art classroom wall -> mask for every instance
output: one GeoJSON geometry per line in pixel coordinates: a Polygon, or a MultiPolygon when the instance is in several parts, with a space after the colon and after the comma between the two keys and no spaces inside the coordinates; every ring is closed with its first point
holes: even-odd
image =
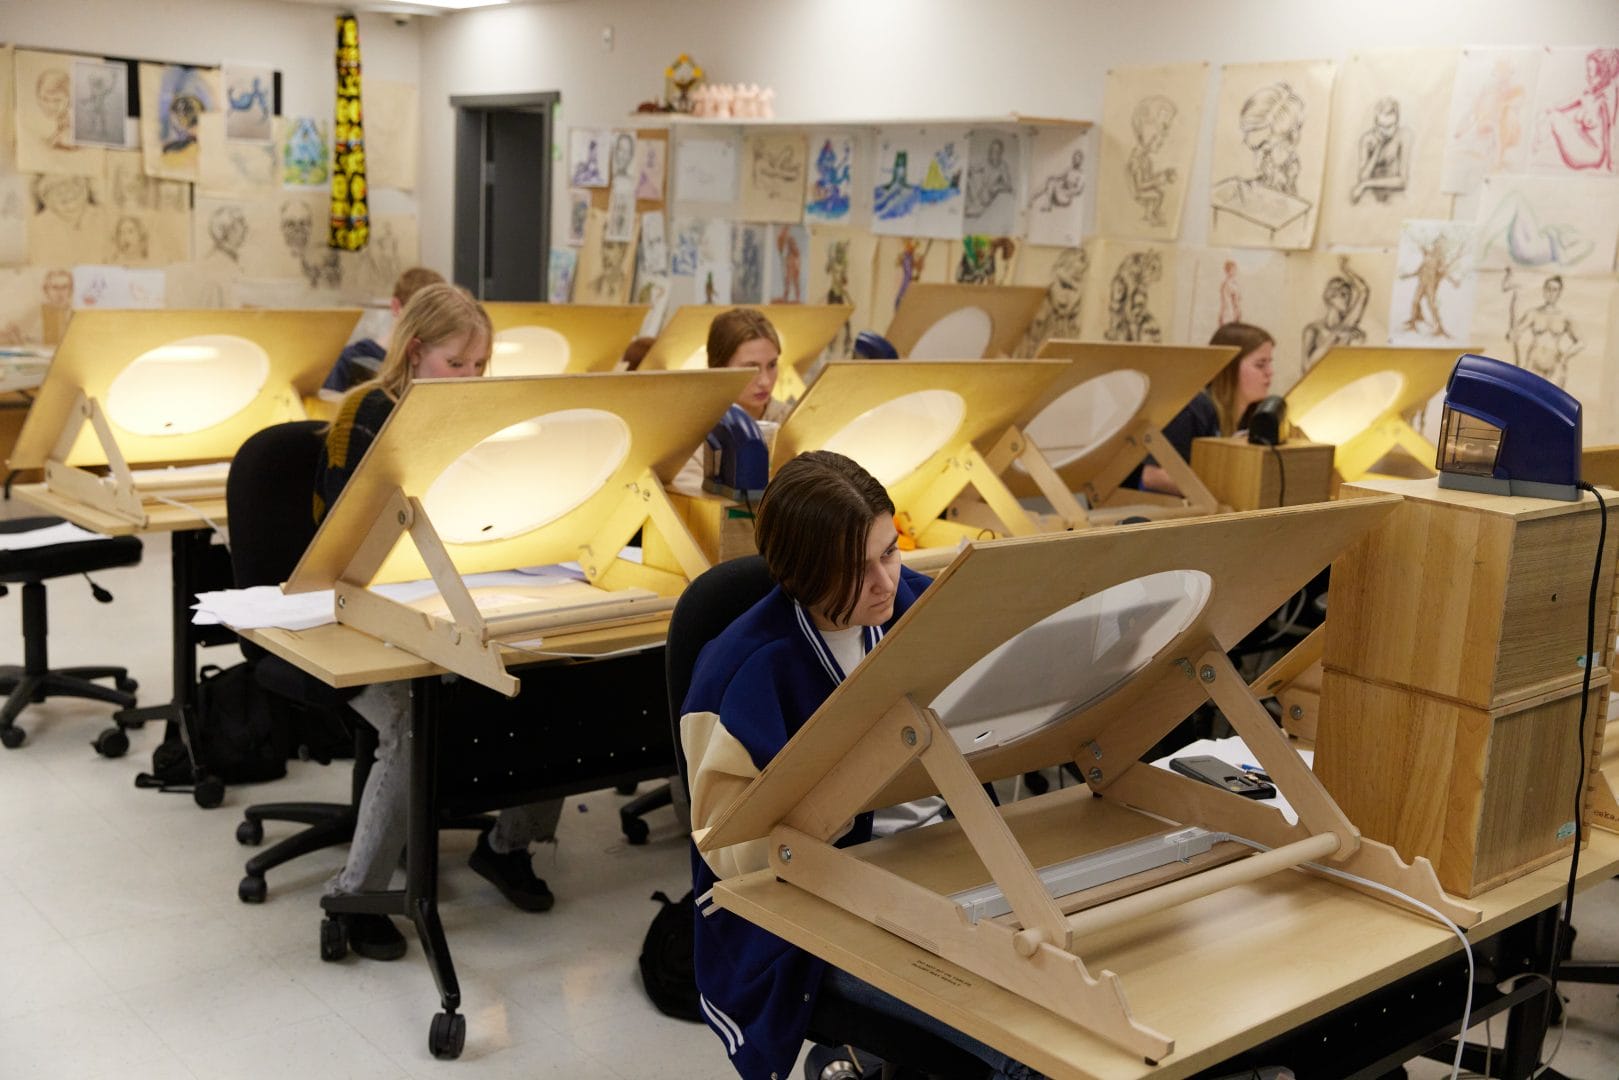
{"type": "MultiPolygon", "coordinates": [[[[273,0],[168,0],[164,3],[132,5],[121,0],[54,0],[50,2],[0,2],[0,41],[23,49],[133,58],[210,67],[237,64],[275,69],[282,74],[282,116],[308,115],[331,120],[334,104],[334,8],[273,0]]],[[[420,22],[400,24],[385,16],[360,16],[363,79],[374,86],[389,83],[414,86],[420,82],[420,22]]],[[[416,199],[401,192],[387,192],[372,201],[374,222],[388,225],[386,242],[370,254],[348,259],[356,289],[321,301],[355,300],[375,293],[375,275],[376,261],[390,250],[415,245],[416,199]]],[[[267,282],[251,300],[266,303],[302,302],[300,276],[267,282]]],[[[278,243],[286,226],[281,204],[308,196],[276,189],[259,199],[269,209],[266,221],[278,243]]],[[[152,229],[152,259],[127,264],[162,266],[172,245],[159,245],[155,223],[152,229]]],[[[8,295],[13,278],[29,275],[30,267],[7,266],[0,271],[8,295]]],[[[170,282],[171,303],[185,294],[177,279],[170,282]]],[[[189,241],[195,215],[182,226],[179,237],[189,241]]],[[[6,203],[6,187],[0,187],[0,210],[6,203]]],[[[0,329],[13,319],[0,311],[0,329]]],[[[11,218],[0,216],[0,229],[11,225],[11,218]]],[[[191,258],[200,259],[206,252],[191,251],[191,258]]],[[[0,166],[13,165],[4,153],[0,166]]],[[[310,234],[320,225],[317,213],[310,234]]]]}

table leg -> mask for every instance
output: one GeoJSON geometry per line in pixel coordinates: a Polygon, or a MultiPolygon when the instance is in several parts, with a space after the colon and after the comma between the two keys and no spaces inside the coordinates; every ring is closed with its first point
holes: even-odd
{"type": "Polygon", "coordinates": [[[438,1058],[458,1058],[465,1040],[465,1017],[458,1013],[462,997],[437,905],[438,883],[438,799],[437,780],[438,730],[444,687],[441,677],[431,676],[415,680],[412,687],[411,774],[407,829],[406,913],[412,920],[440,995],[443,1011],[433,1018],[429,1035],[430,1051],[438,1058]]]}

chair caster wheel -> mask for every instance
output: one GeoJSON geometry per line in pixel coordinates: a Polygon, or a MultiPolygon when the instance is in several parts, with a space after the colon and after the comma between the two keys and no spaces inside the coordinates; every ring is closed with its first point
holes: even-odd
{"type": "Polygon", "coordinates": [[[235,832],[235,838],[240,845],[247,846],[257,846],[262,843],[264,832],[262,822],[254,819],[248,818],[239,823],[235,832]]]}
{"type": "Polygon", "coordinates": [[[219,779],[210,776],[197,780],[193,788],[193,798],[197,806],[204,809],[213,809],[223,802],[225,785],[219,779]]]}
{"type": "Polygon", "coordinates": [[[642,819],[631,817],[621,818],[621,830],[629,844],[638,846],[646,843],[649,836],[649,827],[642,819]]]}
{"type": "Polygon", "coordinates": [[[23,745],[27,736],[23,729],[13,726],[0,728],[0,744],[7,749],[15,749],[23,745]]]}
{"type": "Polygon", "coordinates": [[[116,679],[115,682],[116,689],[122,692],[133,694],[138,690],[139,684],[137,680],[131,677],[125,676],[116,679]]]}
{"type": "Polygon", "coordinates": [[[460,1056],[464,1047],[466,1032],[466,1021],[463,1015],[450,1012],[440,1012],[433,1017],[430,1028],[429,1041],[429,1049],[434,1057],[441,1060],[455,1059],[460,1056]]]}
{"type": "Polygon", "coordinates": [[[92,745],[98,754],[107,758],[117,758],[123,756],[129,749],[129,738],[121,728],[115,726],[104,730],[93,740],[92,745]]]}
{"type": "Polygon", "coordinates": [[[1023,775],[1025,787],[1031,796],[1044,794],[1050,789],[1050,781],[1040,772],[1028,772],[1023,775]]]}
{"type": "Polygon", "coordinates": [[[347,928],[339,917],[327,916],[322,922],[320,930],[320,956],[323,961],[334,962],[342,960],[348,952],[347,928]]]}
{"type": "Polygon", "coordinates": [[[238,898],[244,903],[263,903],[267,894],[267,886],[264,877],[250,874],[241,879],[238,886],[238,898]]]}
{"type": "Polygon", "coordinates": [[[625,796],[631,796],[635,794],[638,788],[638,784],[631,782],[624,782],[616,785],[615,790],[618,795],[625,796]]]}

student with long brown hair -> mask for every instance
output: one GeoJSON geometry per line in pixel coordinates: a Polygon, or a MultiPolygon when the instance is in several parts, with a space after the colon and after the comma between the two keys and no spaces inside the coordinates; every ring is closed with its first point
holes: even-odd
{"type": "MultiPolygon", "coordinates": [[[[681,737],[689,771],[693,830],[711,826],[931,583],[899,562],[893,503],[880,483],[849,457],[816,450],[785,463],[765,490],[758,511],[757,540],[775,588],[700,652],[682,710],[681,737]]],[[[806,1036],[818,1024],[817,1003],[823,998],[928,1029],[984,1061],[995,1077],[1031,1077],[1027,1068],[727,911],[709,906],[695,917],[694,959],[700,1007],[740,1075],[749,1080],[787,1075],[806,1036]]],[[[706,853],[693,852],[694,889],[702,904],[717,880],[767,866],[766,840],[706,853]]],[[[853,821],[837,844],[845,847],[871,838],[872,814],[864,813],[853,821]]]]}
{"type": "MultiPolygon", "coordinates": [[[[483,307],[464,289],[442,282],[420,288],[403,308],[376,379],[354,388],[344,399],[331,426],[317,479],[314,512],[318,522],[337,498],[400,399],[414,380],[483,375],[493,346],[491,324],[483,307]]],[[[404,681],[369,685],[350,704],[379,734],[376,756],[360,798],[355,831],[344,868],[327,884],[327,895],[385,891],[405,845],[409,769],[405,740],[410,720],[410,682],[404,681]]],[[[529,844],[553,838],[562,807],[560,799],[502,810],[493,829],[481,835],[468,863],[513,903],[527,911],[547,911],[555,901],[545,882],[533,873],[529,844]]],[[[350,945],[358,955],[388,961],[403,955],[407,943],[388,915],[342,914],[350,945]]]]}
{"type": "MultiPolygon", "coordinates": [[[[790,407],[773,397],[781,349],[779,335],[768,319],[756,309],[738,307],[721,313],[712,319],[707,340],[707,365],[710,369],[751,368],[756,372],[753,380],[745,386],[731,408],[745,414],[755,424],[766,423],[772,432],[790,413],[790,407]]],[[[691,494],[701,491],[705,453],[700,445],[672,483],[673,488],[691,494]]],[[[770,443],[764,429],[760,429],[759,437],[770,443]]]]}
{"type": "MultiPolygon", "coordinates": [[[[1219,327],[1210,338],[1210,345],[1238,347],[1239,352],[1210,382],[1204,390],[1163,428],[1163,435],[1185,460],[1190,461],[1193,439],[1235,434],[1245,428],[1251,408],[1268,395],[1271,383],[1274,339],[1267,331],[1251,324],[1232,322],[1219,327]]],[[[1138,488],[1174,495],[1182,494],[1169,474],[1149,458],[1140,471],[1138,488]]]]}

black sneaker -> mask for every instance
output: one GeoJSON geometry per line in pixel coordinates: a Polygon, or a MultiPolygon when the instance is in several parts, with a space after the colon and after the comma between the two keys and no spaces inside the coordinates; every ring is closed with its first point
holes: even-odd
{"type": "Polygon", "coordinates": [[[403,957],[407,949],[406,939],[389,916],[378,914],[348,914],[341,916],[345,922],[349,945],[352,951],[365,958],[380,961],[392,961],[403,957]]]}
{"type": "Polygon", "coordinates": [[[554,905],[554,897],[544,880],[534,875],[530,855],[526,849],[502,854],[494,852],[488,841],[488,832],[480,833],[477,844],[468,861],[469,867],[488,880],[511,902],[520,909],[531,912],[545,912],[554,905]]]}

